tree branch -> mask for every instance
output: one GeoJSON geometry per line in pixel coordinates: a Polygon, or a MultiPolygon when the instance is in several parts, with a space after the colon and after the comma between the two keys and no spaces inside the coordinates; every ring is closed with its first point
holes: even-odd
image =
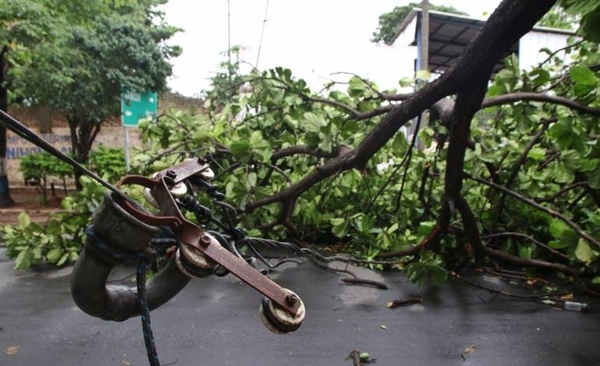
{"type": "Polygon", "coordinates": [[[580,228],[577,224],[564,215],[551,209],[545,207],[517,193],[502,186],[486,180],[475,177],[473,177],[466,173],[464,173],[467,178],[488,186],[492,187],[505,193],[537,209],[544,212],[553,217],[559,219],[565,223],[579,235],[600,250],[600,242],[599,242],[580,228]]]}
{"type": "Polygon", "coordinates": [[[560,264],[556,263],[552,263],[539,260],[531,259],[527,259],[519,257],[497,250],[485,246],[485,254],[489,256],[503,261],[521,266],[529,267],[533,267],[547,269],[564,273],[577,277],[579,274],[579,270],[560,264]]]}
{"type": "Polygon", "coordinates": [[[331,152],[327,152],[323,150],[319,149],[312,149],[305,145],[298,145],[279,150],[275,152],[271,155],[271,161],[275,161],[286,157],[291,156],[298,154],[304,154],[313,156],[319,158],[333,158],[339,156],[337,149],[331,152]]]}
{"type": "Polygon", "coordinates": [[[488,98],[482,102],[482,109],[505,104],[509,104],[521,101],[529,101],[551,103],[561,105],[580,112],[596,116],[600,116],[600,108],[590,107],[567,98],[540,93],[526,92],[517,92],[519,93],[506,94],[488,98]]]}
{"type": "Polygon", "coordinates": [[[346,104],[341,102],[325,98],[317,97],[313,97],[296,91],[290,88],[285,84],[281,86],[273,86],[275,87],[297,95],[307,101],[318,103],[327,104],[342,110],[349,114],[352,119],[357,120],[362,120],[367,119],[384,114],[390,111],[394,106],[382,106],[366,112],[361,112],[346,104]]]}
{"type": "MultiPolygon", "coordinates": [[[[519,158],[513,167],[509,176],[506,181],[504,186],[509,189],[517,175],[522,165],[524,164],[527,157],[532,148],[537,144],[539,140],[549,127],[551,122],[555,122],[558,118],[553,118],[542,122],[542,127],[533,137],[522,152],[519,158]]],[[[495,227],[501,216],[506,198],[506,194],[502,194],[499,200],[497,207],[494,222],[492,226],[495,227]]]]}
{"type": "Polygon", "coordinates": [[[297,183],[267,198],[248,203],[246,210],[251,211],[259,207],[300,195],[322,180],[340,171],[365,166],[369,159],[387,143],[401,127],[442,98],[455,93],[460,89],[466,90],[471,87],[474,80],[487,79],[497,61],[525,34],[532,28],[535,24],[554,4],[556,0],[538,0],[534,2],[527,0],[504,0],[488,20],[476,38],[467,47],[461,56],[446,73],[415,93],[412,98],[392,108],[353,151],[318,167],[311,173],[297,183]]]}
{"type": "Polygon", "coordinates": [[[501,237],[518,237],[526,239],[531,242],[538,246],[547,250],[551,253],[563,259],[568,261],[570,259],[566,255],[552,248],[545,244],[526,234],[515,232],[499,232],[501,233],[496,233],[483,236],[482,237],[483,240],[501,237]]]}

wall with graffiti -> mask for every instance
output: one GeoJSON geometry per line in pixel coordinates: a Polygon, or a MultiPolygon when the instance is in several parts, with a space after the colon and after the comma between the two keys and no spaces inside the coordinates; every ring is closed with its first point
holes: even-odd
{"type": "MultiPolygon", "coordinates": [[[[70,132],[64,115],[47,107],[20,107],[16,106],[8,109],[11,115],[26,125],[62,152],[69,153],[71,149],[70,132]]],[[[38,147],[8,130],[6,160],[10,187],[18,187],[26,184],[20,170],[20,158],[41,151],[38,147]]],[[[100,132],[96,138],[92,150],[102,145],[113,148],[123,148],[125,143],[124,138],[124,128],[121,124],[120,116],[103,122],[100,132]]],[[[190,98],[170,93],[159,95],[158,111],[160,115],[168,109],[191,111],[195,113],[203,113],[203,100],[196,98],[190,98]]],[[[138,128],[128,128],[130,155],[133,156],[136,148],[141,148],[141,137],[138,128]]]]}
{"type": "MultiPolygon", "coordinates": [[[[6,157],[9,181],[10,186],[22,186],[26,184],[23,176],[20,171],[20,159],[25,156],[42,151],[42,149],[29,142],[23,138],[9,131],[7,135],[7,144],[6,157]]],[[[108,126],[102,128],[95,141],[93,148],[100,146],[105,146],[113,148],[124,148],[124,131],[123,127],[117,126],[108,126]]],[[[32,128],[33,131],[37,133],[56,148],[65,153],[70,153],[72,149],[68,127],[54,127],[51,133],[41,133],[38,128],[32,128]]],[[[139,130],[135,128],[129,128],[129,145],[131,154],[134,154],[134,150],[141,148],[141,138],[139,130]]]]}

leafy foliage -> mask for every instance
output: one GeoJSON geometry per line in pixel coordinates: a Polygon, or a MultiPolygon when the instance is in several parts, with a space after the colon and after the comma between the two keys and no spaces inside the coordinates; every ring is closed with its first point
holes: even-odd
{"type": "Polygon", "coordinates": [[[240,46],[235,46],[220,55],[227,56],[227,60],[223,61],[219,64],[219,70],[210,80],[210,89],[203,93],[208,104],[217,109],[222,109],[226,104],[231,103],[239,96],[240,90],[244,82],[242,75],[240,73],[240,60],[239,56],[240,50],[240,46]]]}
{"type": "MultiPolygon", "coordinates": [[[[592,241],[600,238],[595,232],[600,218],[598,192],[600,179],[599,158],[595,151],[597,131],[597,117],[574,113],[571,109],[553,104],[535,104],[524,102],[491,109],[477,121],[477,127],[472,132],[476,144],[474,152],[467,155],[468,166],[473,175],[496,181],[543,205],[548,211],[543,213],[528,204],[501,193],[477,189],[480,193],[480,203],[472,202],[474,210],[488,210],[481,213],[483,230],[490,232],[526,233],[544,243],[548,243],[548,247],[514,236],[502,241],[502,248],[513,252],[524,258],[567,258],[571,263],[592,274],[597,272],[597,266],[593,264],[598,257],[598,249],[592,241]],[[590,233],[591,239],[583,238],[581,233],[590,233]],[[564,219],[552,213],[560,212],[566,215],[564,219]]],[[[574,62],[566,66],[559,57],[551,57],[546,65],[521,75],[513,59],[507,60],[507,67],[496,76],[495,84],[489,91],[489,95],[545,90],[551,82],[554,91],[558,94],[591,106],[598,105],[598,96],[595,89],[599,81],[597,73],[589,67],[598,63],[597,44],[579,44],[578,53],[573,54],[574,62]]]]}
{"type": "Polygon", "coordinates": [[[600,42],[600,1],[596,0],[562,0],[560,3],[563,8],[570,14],[578,16],[581,16],[579,31],[587,40],[595,42],[600,42]]]}
{"type": "Polygon", "coordinates": [[[56,177],[63,181],[64,189],[66,190],[65,178],[72,177],[73,173],[72,167],[61,160],[45,152],[41,152],[28,155],[22,158],[20,162],[20,170],[26,180],[32,179],[38,182],[42,195],[41,199],[45,204],[48,200],[47,193],[47,185],[49,177],[56,177]]]}
{"type": "MultiPolygon", "coordinates": [[[[406,250],[425,237],[433,226],[433,217],[421,204],[420,185],[425,168],[436,158],[430,153],[414,150],[405,190],[399,193],[402,184],[398,168],[403,166],[402,157],[409,150],[409,143],[401,132],[362,169],[348,170],[323,183],[316,184],[293,203],[255,207],[256,202],[283,190],[291,184],[300,182],[308,172],[318,167],[325,161],[346,154],[382,117],[376,117],[359,122],[348,119],[347,110],[336,108],[335,103],[342,103],[361,111],[369,111],[379,106],[377,86],[358,77],[351,79],[346,93],[331,88],[325,98],[311,92],[304,80],[294,78],[289,69],[277,68],[248,76],[253,90],[252,94],[209,116],[170,111],[156,121],[147,121],[140,125],[146,143],[152,143],[152,147],[135,158],[136,162],[147,167],[146,173],[165,168],[182,159],[202,155],[211,155],[217,167],[216,183],[224,190],[228,199],[244,212],[240,224],[259,235],[331,244],[336,241],[347,243],[352,251],[373,259],[380,251],[406,250]],[[387,187],[378,194],[377,187],[387,187]]],[[[426,189],[439,195],[441,186],[426,189]]]]}
{"type": "Polygon", "coordinates": [[[119,148],[109,148],[104,146],[100,146],[96,150],[91,151],[88,164],[90,169],[95,172],[101,172],[103,179],[107,180],[108,182],[115,183],[125,174],[125,155],[123,149],[119,148]]]}
{"type": "Polygon", "coordinates": [[[45,152],[41,152],[28,155],[24,157],[20,160],[20,169],[24,177],[31,178],[43,182],[45,182],[49,176],[61,178],[72,176],[72,167],[61,160],[45,152]]]}
{"type": "Polygon", "coordinates": [[[0,226],[0,231],[3,235],[3,240],[7,247],[7,256],[15,259],[15,269],[26,269],[43,261],[59,266],[77,261],[85,240],[85,231],[92,214],[103,198],[105,191],[104,187],[86,177],[81,177],[83,190],[73,193],[62,201],[63,212],[52,215],[44,225],[31,221],[30,217],[23,211],[19,216],[19,224],[15,226],[7,225],[0,226]]]}
{"type": "Polygon", "coordinates": [[[556,5],[539,21],[537,25],[540,26],[559,29],[573,30],[577,28],[577,24],[581,21],[579,16],[569,14],[566,10],[560,6],[556,5]]]}
{"type": "Polygon", "coordinates": [[[180,48],[164,43],[179,30],[164,23],[162,13],[154,8],[163,1],[154,1],[98,2],[76,1],[65,5],[63,1],[42,3],[61,20],[62,34],[54,42],[41,44],[31,56],[33,67],[20,74],[18,80],[18,90],[33,104],[49,105],[65,112],[72,134],[74,158],[81,163],[86,163],[92,145],[103,121],[110,117],[118,116],[122,90],[142,91],[151,90],[158,92],[166,91],[166,79],[173,72],[169,61],[181,52],[180,48]]]}
{"type": "MultiPolygon", "coordinates": [[[[473,248],[468,239],[469,226],[453,215],[449,224],[453,230],[442,234],[438,245],[423,251],[438,229],[439,207],[444,205],[446,162],[449,152],[443,138],[448,132],[443,124],[432,123],[419,134],[424,150],[411,148],[411,140],[400,131],[362,167],[341,170],[326,180],[312,183],[307,177],[331,159],[343,159],[382,118],[382,114],[364,115],[382,107],[382,98],[393,91],[380,91],[375,84],[359,77],[352,77],[345,92],[334,86],[318,94],[311,92],[303,80],[294,78],[289,69],[277,68],[248,76],[253,93],[206,116],[171,111],[155,122],[147,122],[141,126],[144,137],[153,147],[136,159],[151,170],[164,168],[181,159],[202,155],[210,155],[218,173],[215,181],[242,213],[240,224],[258,235],[323,244],[343,243],[347,251],[373,261],[390,253],[400,253],[396,267],[405,268],[410,279],[420,283],[444,281],[447,273],[458,265],[474,261],[473,248]],[[280,201],[270,199],[302,184],[309,187],[299,195],[280,201]]],[[[462,192],[475,217],[485,245],[515,258],[543,261],[551,268],[555,262],[568,266],[576,272],[596,277],[599,237],[594,228],[600,221],[599,199],[600,177],[596,116],[578,113],[564,103],[522,101],[518,96],[531,92],[541,96],[549,88],[563,99],[598,106],[597,44],[575,43],[569,51],[573,61],[570,65],[553,53],[541,67],[521,73],[514,57],[506,60],[506,67],[497,74],[487,94],[491,104],[477,114],[472,124],[470,149],[466,152],[464,169],[468,177],[462,192]],[[506,96],[517,97],[512,104],[490,101],[506,96]]]]}

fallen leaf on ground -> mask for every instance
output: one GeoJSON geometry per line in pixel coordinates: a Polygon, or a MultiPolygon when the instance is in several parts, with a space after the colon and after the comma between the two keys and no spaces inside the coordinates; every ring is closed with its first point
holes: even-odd
{"type": "Polygon", "coordinates": [[[560,297],[561,300],[566,301],[570,301],[574,299],[574,294],[572,293],[570,293],[560,297]]]}
{"type": "Polygon", "coordinates": [[[386,330],[387,328],[387,326],[382,324],[380,326],[381,329],[386,330]]]}
{"type": "Polygon", "coordinates": [[[461,353],[461,358],[464,360],[466,360],[467,356],[473,352],[477,346],[478,345],[472,345],[468,347],[461,353]]]}
{"type": "Polygon", "coordinates": [[[10,346],[5,349],[5,353],[8,355],[16,355],[19,351],[20,346],[10,346]]]}
{"type": "Polygon", "coordinates": [[[546,284],[549,282],[541,278],[532,278],[527,280],[527,284],[530,286],[533,286],[539,283],[543,283],[546,284]]]}

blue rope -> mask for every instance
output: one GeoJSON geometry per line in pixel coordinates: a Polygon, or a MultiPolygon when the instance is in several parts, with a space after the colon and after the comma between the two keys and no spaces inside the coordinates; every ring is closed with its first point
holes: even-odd
{"type": "MultiPolygon", "coordinates": [[[[150,251],[135,253],[125,252],[117,248],[112,247],[97,236],[92,228],[87,228],[86,234],[91,240],[87,240],[88,248],[105,260],[115,263],[120,263],[132,260],[137,258],[136,280],[138,297],[138,302],[142,324],[142,330],[148,358],[150,366],[160,366],[151,325],[149,304],[147,302],[146,281],[147,265],[153,261],[153,256],[150,251]]],[[[153,238],[151,242],[152,246],[165,247],[172,246],[174,243],[170,236],[165,237],[153,238]]]]}
{"type": "Polygon", "coordinates": [[[147,253],[141,253],[138,257],[138,261],[136,273],[136,279],[138,294],[138,301],[140,308],[140,315],[142,322],[142,330],[148,358],[150,366],[160,366],[151,325],[150,312],[146,297],[146,265],[149,258],[147,253]]]}

